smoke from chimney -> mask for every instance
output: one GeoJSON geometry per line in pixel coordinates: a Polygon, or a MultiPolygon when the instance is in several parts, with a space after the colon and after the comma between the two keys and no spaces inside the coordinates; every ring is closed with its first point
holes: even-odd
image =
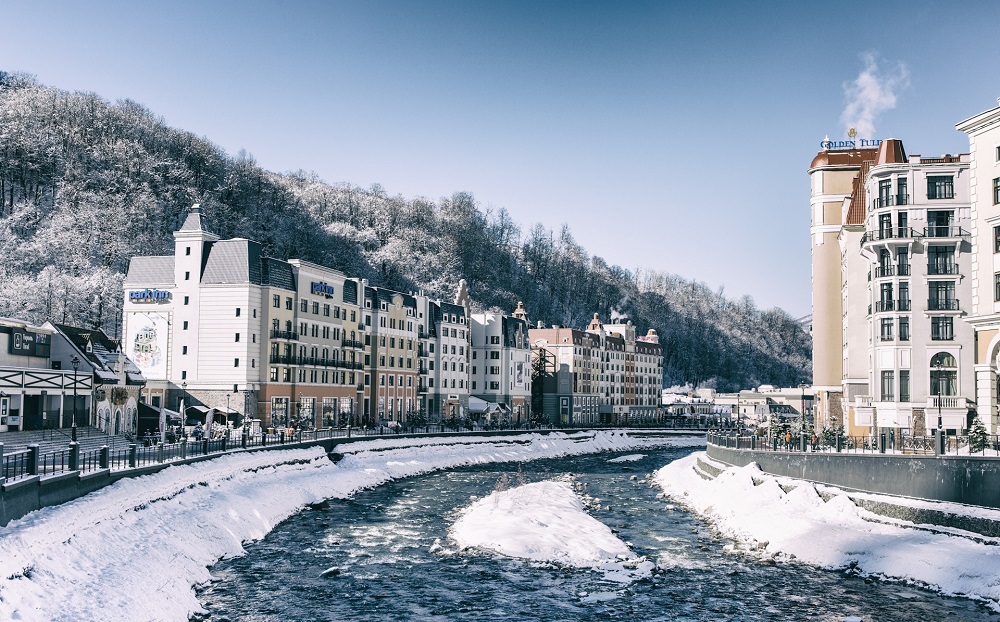
{"type": "Polygon", "coordinates": [[[904,63],[899,63],[894,70],[887,73],[880,70],[876,56],[871,52],[865,52],[861,56],[865,66],[854,81],[845,83],[843,87],[847,102],[840,119],[846,128],[855,128],[859,137],[866,138],[875,138],[875,122],[881,113],[896,108],[897,93],[909,85],[908,70],[904,63]]]}

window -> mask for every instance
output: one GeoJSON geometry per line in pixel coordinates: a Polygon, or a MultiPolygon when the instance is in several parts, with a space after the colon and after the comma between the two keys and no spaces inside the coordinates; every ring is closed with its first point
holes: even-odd
{"type": "Polygon", "coordinates": [[[945,352],[939,352],[932,357],[930,363],[930,387],[932,395],[943,396],[951,396],[957,394],[957,363],[954,356],[945,352]]]}
{"type": "Polygon", "coordinates": [[[994,248],[994,253],[1000,253],[1000,226],[996,226],[993,228],[994,248]]]}
{"type": "Polygon", "coordinates": [[[993,204],[995,205],[1000,204],[1000,177],[993,179],[993,204]]]}
{"type": "Polygon", "coordinates": [[[189,296],[184,296],[183,303],[185,305],[189,305],[189,296]]]}
{"type": "Polygon", "coordinates": [[[497,345],[501,344],[500,343],[500,336],[496,335],[490,337],[490,344],[497,345]]]}
{"type": "Polygon", "coordinates": [[[280,295],[276,294],[274,294],[272,300],[272,304],[274,308],[280,308],[281,299],[280,295]]]}
{"type": "Polygon", "coordinates": [[[234,367],[239,367],[239,363],[240,359],[239,358],[235,358],[234,361],[234,367]]]}
{"type": "Polygon", "coordinates": [[[957,300],[955,300],[955,281],[930,281],[928,284],[928,294],[929,292],[928,306],[929,310],[958,310],[957,300]]]}
{"type": "Polygon", "coordinates": [[[182,371],[181,374],[181,379],[183,380],[187,378],[187,373],[186,371],[182,371]]]}
{"type": "Polygon", "coordinates": [[[500,353],[497,351],[491,351],[490,354],[490,359],[493,360],[498,360],[500,357],[500,353]]]}
{"type": "Polygon", "coordinates": [[[237,307],[235,310],[235,317],[240,317],[241,315],[241,308],[237,307]]]}
{"type": "Polygon", "coordinates": [[[319,313],[319,303],[317,302],[313,302],[312,305],[312,313],[318,315],[319,313]]]}
{"type": "Polygon", "coordinates": [[[994,301],[1000,301],[1000,273],[995,273],[994,301]]]}
{"type": "Polygon", "coordinates": [[[185,273],[185,280],[189,280],[190,278],[190,273],[191,272],[187,271],[185,273]]]}
{"type": "Polygon", "coordinates": [[[472,381],[471,386],[471,388],[473,391],[477,389],[477,383],[476,381],[472,381]]]}
{"type": "Polygon", "coordinates": [[[293,308],[293,299],[290,297],[286,297],[285,304],[286,311],[287,310],[292,310],[293,308]]]}
{"type": "Polygon", "coordinates": [[[950,199],[954,198],[953,176],[927,176],[927,199],[950,199]]]}
{"type": "MultiPolygon", "coordinates": [[[[324,304],[323,307],[323,315],[327,317],[329,317],[331,313],[331,308],[329,304],[324,304]]],[[[338,315],[339,317],[339,312],[338,315]]]]}
{"type": "Polygon", "coordinates": [[[183,330],[188,330],[189,322],[187,321],[183,321],[183,330]]]}
{"type": "Polygon", "coordinates": [[[288,368],[283,368],[282,371],[282,381],[285,382],[290,382],[291,376],[291,370],[288,368]]]}
{"type": "Polygon", "coordinates": [[[899,177],[897,180],[897,186],[896,205],[906,205],[910,202],[908,200],[907,177],[899,177]]]}
{"type": "Polygon", "coordinates": [[[270,367],[270,372],[269,376],[271,381],[273,382],[277,382],[278,380],[278,368],[274,367],[272,367],[271,369],[270,367]]]}
{"type": "Polygon", "coordinates": [[[185,248],[185,255],[189,256],[191,253],[191,247],[189,246],[185,248]]]}
{"type": "Polygon", "coordinates": [[[928,274],[933,275],[940,275],[957,274],[955,263],[955,250],[954,246],[944,246],[930,245],[927,248],[928,264],[928,274]]]}
{"type": "Polygon", "coordinates": [[[899,317],[899,341],[910,341],[909,321],[909,317],[899,317]]]}
{"type": "Polygon", "coordinates": [[[881,341],[893,341],[893,330],[894,322],[893,318],[881,318],[881,341]]]}
{"type": "Polygon", "coordinates": [[[182,347],[182,355],[187,355],[188,351],[188,347],[189,346],[185,345],[183,346],[182,347]]]}
{"type": "Polygon", "coordinates": [[[944,317],[931,317],[931,340],[953,340],[953,318],[949,316],[944,317]]]}
{"type": "Polygon", "coordinates": [[[881,371],[881,401],[894,401],[894,371],[881,371]]]}

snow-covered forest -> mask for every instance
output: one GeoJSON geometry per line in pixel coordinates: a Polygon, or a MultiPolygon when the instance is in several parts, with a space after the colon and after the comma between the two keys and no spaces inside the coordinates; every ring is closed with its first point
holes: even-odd
{"type": "Polygon", "coordinates": [[[539,225],[524,229],[503,209],[485,209],[466,191],[435,200],[392,195],[378,185],[365,189],[345,183],[328,183],[308,172],[276,173],[262,169],[248,153],[231,156],[205,138],[167,126],[161,118],[133,100],[111,103],[92,93],[70,92],[42,85],[28,75],[0,73],[0,315],[39,322],[50,319],[119,333],[123,274],[132,255],[171,254],[173,233],[191,203],[201,203],[211,230],[223,237],[245,237],[261,241],[273,257],[306,259],[370,280],[372,284],[404,291],[420,289],[450,300],[460,278],[466,278],[477,307],[510,311],[523,299],[532,322],[583,327],[595,311],[604,319],[626,315],[643,331],[655,327],[664,345],[666,385],[708,383],[725,390],[765,383],[792,386],[811,379],[810,338],[784,310],[758,310],[749,296],[734,301],[700,283],[663,272],[632,272],[588,254],[574,239],[567,225],[556,232],[539,225]]]}

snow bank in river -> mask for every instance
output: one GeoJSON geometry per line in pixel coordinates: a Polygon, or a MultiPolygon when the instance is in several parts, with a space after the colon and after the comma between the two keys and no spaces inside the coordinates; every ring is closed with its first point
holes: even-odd
{"type": "MultiPolygon", "coordinates": [[[[853,568],[861,573],[914,581],[934,587],[945,593],[987,599],[997,605],[1000,599],[1000,539],[939,527],[923,526],[878,516],[855,505],[847,496],[837,489],[807,482],[764,474],[754,465],[726,470],[714,480],[705,481],[693,469],[696,459],[711,462],[704,453],[697,453],[669,464],[657,472],[656,481],[668,495],[683,502],[712,521],[721,532],[743,544],[753,553],[795,559],[826,568],[853,568]],[[826,503],[818,492],[835,494],[826,503]]],[[[864,494],[867,498],[1000,521],[1000,511],[959,505],[864,494]]]]}
{"type": "Polygon", "coordinates": [[[606,462],[613,463],[617,463],[632,462],[639,461],[647,456],[644,454],[631,454],[622,456],[610,459],[606,462]]]}
{"type": "Polygon", "coordinates": [[[156,474],[125,480],[74,501],[34,512],[0,530],[0,620],[166,620],[187,621],[189,613],[202,611],[192,586],[210,580],[209,568],[219,558],[243,554],[243,543],[262,538],[276,525],[309,504],[328,498],[342,498],[392,479],[470,464],[528,460],[668,445],[699,445],[703,439],[637,439],[620,433],[604,432],[584,435],[532,434],[490,439],[486,442],[387,448],[391,443],[373,441],[376,451],[361,451],[356,447],[335,466],[319,448],[238,453],[194,464],[172,467],[156,474]]]}
{"type": "Polygon", "coordinates": [[[626,544],[614,535],[608,527],[588,514],[581,499],[566,481],[543,481],[496,492],[473,503],[452,526],[451,535],[461,548],[476,547],[491,550],[506,556],[583,568],[603,569],[609,578],[628,581],[636,578],[633,574],[648,574],[653,564],[635,556],[626,544]]]}
{"type": "Polygon", "coordinates": [[[452,527],[451,535],[462,548],[477,547],[492,550],[507,556],[540,561],[550,561],[574,567],[591,567],[603,561],[621,556],[632,557],[631,552],[624,542],[614,536],[608,527],[588,514],[581,500],[566,481],[543,481],[496,492],[472,504],[452,527]]]}

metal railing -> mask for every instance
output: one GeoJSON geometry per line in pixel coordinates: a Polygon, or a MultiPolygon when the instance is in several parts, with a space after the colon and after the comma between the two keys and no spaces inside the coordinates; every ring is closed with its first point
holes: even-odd
{"type": "Polygon", "coordinates": [[[924,237],[933,238],[969,238],[971,233],[959,227],[940,225],[929,226],[924,229],[924,237]]]}
{"type": "Polygon", "coordinates": [[[893,195],[884,196],[873,199],[872,204],[872,209],[878,209],[884,207],[909,205],[909,194],[897,194],[893,195]]]}
{"type": "MultiPolygon", "coordinates": [[[[707,443],[720,447],[767,452],[848,453],[867,454],[889,454],[904,456],[936,455],[936,435],[913,436],[906,434],[886,433],[864,436],[816,436],[780,434],[774,436],[744,433],[738,435],[731,431],[709,431],[706,436],[707,443]]],[[[1000,435],[953,435],[943,434],[942,455],[1000,457],[1000,435]]]]}
{"type": "MultiPolygon", "coordinates": [[[[214,439],[186,438],[177,443],[143,445],[134,443],[125,448],[112,450],[106,446],[97,449],[82,451],[71,443],[69,448],[41,454],[37,445],[30,445],[28,449],[4,454],[0,443],[0,477],[8,481],[34,476],[47,476],[76,472],[91,472],[103,469],[120,471],[162,464],[197,456],[219,454],[246,449],[338,438],[375,437],[391,437],[406,433],[447,434],[473,434],[484,431],[558,429],[565,426],[544,424],[514,423],[484,425],[464,420],[451,420],[417,426],[405,425],[380,425],[338,428],[334,427],[313,430],[269,428],[263,433],[244,436],[230,428],[214,439]]],[[[626,422],[578,425],[569,424],[564,427],[591,429],[665,429],[701,432],[708,430],[704,422],[685,418],[664,416],[658,420],[638,420],[626,422]]]]}
{"type": "Polygon", "coordinates": [[[899,239],[906,241],[923,236],[910,227],[888,227],[886,228],[867,232],[862,236],[861,245],[868,243],[882,240],[899,239]]]}
{"type": "Polygon", "coordinates": [[[927,269],[928,275],[955,275],[959,274],[959,266],[956,264],[945,264],[929,263],[927,269]]]}
{"type": "Polygon", "coordinates": [[[956,299],[928,299],[927,304],[928,306],[928,310],[959,310],[959,301],[956,299]]]}
{"type": "Polygon", "coordinates": [[[297,341],[299,337],[298,333],[295,331],[280,330],[272,329],[270,332],[270,337],[273,339],[279,339],[292,340],[297,341]]]}
{"type": "Polygon", "coordinates": [[[889,311],[893,311],[895,308],[895,302],[891,300],[886,300],[882,301],[876,301],[874,304],[874,310],[876,313],[889,311]]]}
{"type": "Polygon", "coordinates": [[[343,347],[350,348],[355,348],[362,349],[365,347],[363,342],[359,340],[344,339],[342,342],[343,347]]]}

